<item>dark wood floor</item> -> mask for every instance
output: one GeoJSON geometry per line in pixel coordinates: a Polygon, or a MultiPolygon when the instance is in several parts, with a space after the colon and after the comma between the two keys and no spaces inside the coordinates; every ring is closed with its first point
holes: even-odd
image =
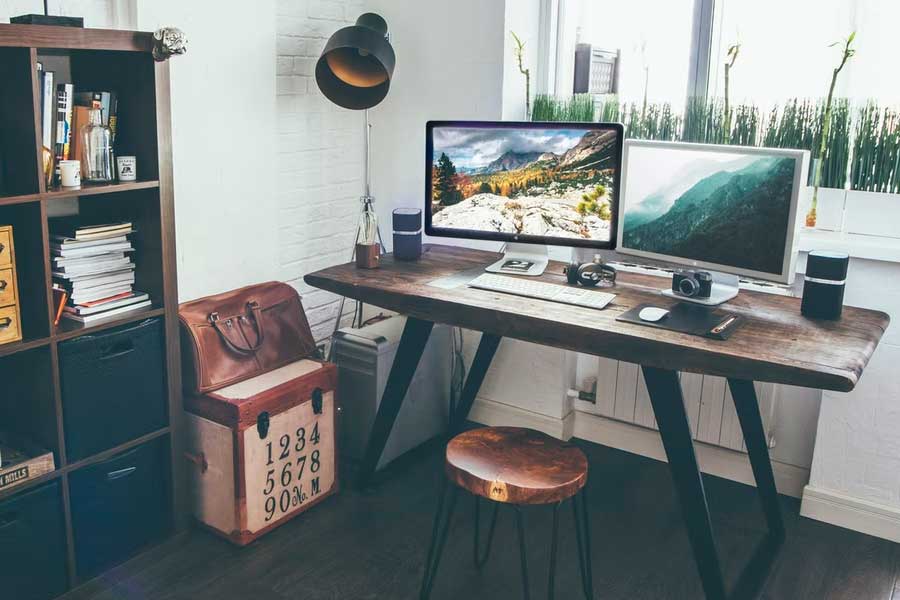
{"type": "MultiPolygon", "coordinates": [[[[349,489],[241,551],[199,529],[156,548],[68,596],[66,600],[289,600],[416,599],[438,489],[439,453],[434,451],[420,454],[374,490],[362,493],[349,489]]],[[[666,465],[596,445],[584,444],[591,461],[590,491],[593,504],[594,573],[596,598],[611,600],[680,599],[703,597],[666,465]]],[[[900,545],[801,518],[797,500],[783,498],[789,536],[771,571],[759,598],[770,600],[900,600],[900,545]]],[[[461,502],[432,598],[520,599],[521,593],[512,514],[501,512],[493,554],[481,574],[473,569],[471,501],[461,502]]],[[[711,477],[705,478],[726,575],[733,580],[748,559],[764,528],[753,488],[711,477]]],[[[540,508],[527,510],[533,597],[544,598],[550,512],[540,508]]],[[[577,559],[570,510],[562,518],[557,599],[582,599],[578,586],[577,559]]]]}

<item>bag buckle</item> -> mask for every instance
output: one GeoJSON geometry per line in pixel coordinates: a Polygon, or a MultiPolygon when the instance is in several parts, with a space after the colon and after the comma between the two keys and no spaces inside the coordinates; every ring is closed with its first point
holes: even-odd
{"type": "Polygon", "coordinates": [[[218,312],[213,312],[208,315],[208,320],[211,324],[215,324],[218,320],[219,322],[219,316],[218,312]]]}

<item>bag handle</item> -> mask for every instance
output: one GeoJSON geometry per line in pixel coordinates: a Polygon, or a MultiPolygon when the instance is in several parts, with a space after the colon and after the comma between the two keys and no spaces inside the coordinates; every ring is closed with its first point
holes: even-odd
{"type": "MultiPolygon", "coordinates": [[[[230,318],[223,321],[219,317],[218,313],[214,312],[209,315],[208,320],[217,332],[226,346],[235,353],[243,355],[250,355],[255,353],[263,345],[264,339],[264,331],[261,312],[257,301],[249,301],[247,304],[248,313],[251,314],[256,326],[256,337],[257,339],[255,344],[244,343],[238,334],[238,327],[234,325],[233,320],[230,318]]],[[[245,320],[243,316],[240,320],[245,320]]]]}

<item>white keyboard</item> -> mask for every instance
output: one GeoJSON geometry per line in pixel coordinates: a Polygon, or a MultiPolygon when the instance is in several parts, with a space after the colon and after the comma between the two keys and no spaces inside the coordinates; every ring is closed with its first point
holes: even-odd
{"type": "Polygon", "coordinates": [[[468,283],[469,287],[545,300],[596,309],[603,309],[614,299],[616,295],[591,289],[553,284],[544,282],[485,273],[480,275],[468,283]]]}

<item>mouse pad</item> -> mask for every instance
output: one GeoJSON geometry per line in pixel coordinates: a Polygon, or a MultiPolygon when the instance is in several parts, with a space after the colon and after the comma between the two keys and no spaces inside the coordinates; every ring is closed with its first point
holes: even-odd
{"type": "Polygon", "coordinates": [[[736,331],[745,319],[741,316],[727,311],[714,309],[709,307],[687,303],[679,303],[669,308],[670,312],[662,319],[656,322],[642,321],[639,316],[640,311],[644,308],[657,305],[645,303],[637,306],[617,317],[617,321],[627,322],[715,339],[726,340],[736,331]],[[711,331],[731,317],[735,318],[719,334],[711,331]]]}

